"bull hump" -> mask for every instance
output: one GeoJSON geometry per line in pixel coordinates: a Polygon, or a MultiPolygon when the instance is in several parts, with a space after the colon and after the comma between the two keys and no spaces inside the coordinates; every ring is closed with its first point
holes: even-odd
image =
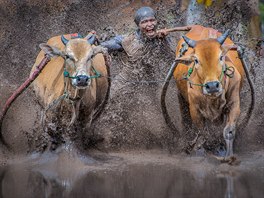
{"type": "Polygon", "coordinates": [[[208,38],[216,39],[217,37],[217,35],[218,31],[214,29],[210,28],[208,30],[208,38]]]}
{"type": "Polygon", "coordinates": [[[195,26],[188,34],[187,32],[187,37],[188,35],[190,39],[191,38],[195,40],[200,40],[209,39],[207,38],[215,39],[219,37],[220,35],[220,33],[216,30],[212,28],[209,28],[197,25],[198,26],[195,26]]]}

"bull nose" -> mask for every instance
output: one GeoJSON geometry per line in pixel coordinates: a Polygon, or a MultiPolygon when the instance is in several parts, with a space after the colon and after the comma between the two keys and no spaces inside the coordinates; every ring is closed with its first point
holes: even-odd
{"type": "Polygon", "coordinates": [[[210,81],[212,82],[208,82],[205,84],[205,88],[207,92],[208,93],[215,93],[220,91],[220,82],[218,81],[210,81]]]}
{"type": "Polygon", "coordinates": [[[86,75],[80,75],[76,76],[77,87],[78,86],[87,86],[88,84],[89,77],[86,75]]]}

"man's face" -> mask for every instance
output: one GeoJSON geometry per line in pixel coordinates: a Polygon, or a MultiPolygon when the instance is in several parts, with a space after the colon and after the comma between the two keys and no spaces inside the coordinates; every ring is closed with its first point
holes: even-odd
{"type": "Polygon", "coordinates": [[[140,20],[139,27],[140,31],[144,34],[142,35],[148,36],[146,37],[151,38],[155,37],[157,22],[156,18],[154,17],[149,17],[147,18],[146,18],[141,21],[140,20]]]}

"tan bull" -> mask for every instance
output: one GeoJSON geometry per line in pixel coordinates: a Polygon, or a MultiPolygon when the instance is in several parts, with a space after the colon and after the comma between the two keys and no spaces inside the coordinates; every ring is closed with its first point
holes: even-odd
{"type": "MultiPolygon", "coordinates": [[[[226,154],[225,159],[230,159],[233,155],[233,143],[235,136],[236,126],[240,113],[240,92],[245,72],[243,65],[238,55],[237,51],[232,49],[235,47],[233,42],[228,37],[228,31],[222,34],[211,28],[207,28],[197,25],[195,25],[178,43],[176,51],[176,61],[171,70],[171,76],[173,74],[176,81],[179,94],[180,105],[185,104],[180,100],[185,100],[188,104],[190,114],[192,121],[198,128],[203,129],[205,119],[214,122],[225,119],[226,121],[223,134],[226,144],[226,154]]],[[[163,101],[166,93],[163,87],[162,98],[163,101]]],[[[163,114],[167,109],[163,107],[163,114]]],[[[165,86],[166,90],[168,85],[165,82],[165,86]]],[[[162,106],[164,106],[165,102],[162,102],[162,106]]],[[[184,109],[183,105],[180,109],[184,109]]],[[[171,78],[168,75],[167,79],[171,78]]]]}
{"type": "Polygon", "coordinates": [[[84,106],[88,122],[90,122],[97,111],[104,103],[108,92],[109,86],[107,77],[108,75],[105,59],[102,53],[106,51],[99,46],[93,46],[88,42],[86,38],[77,38],[71,39],[70,35],[66,35],[64,36],[58,36],[51,38],[47,43],[39,45],[42,50],[39,54],[33,67],[31,73],[35,70],[35,68],[40,62],[46,54],[52,57],[51,61],[46,66],[33,83],[34,90],[39,99],[40,104],[47,110],[52,107],[52,105],[64,99],[69,101],[69,105],[72,105],[72,117],[69,126],[73,124],[78,117],[80,105],[84,106]]]}

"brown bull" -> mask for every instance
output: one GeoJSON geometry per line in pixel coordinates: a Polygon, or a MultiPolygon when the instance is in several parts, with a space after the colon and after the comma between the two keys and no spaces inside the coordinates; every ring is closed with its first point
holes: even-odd
{"type": "Polygon", "coordinates": [[[108,92],[109,84],[107,78],[105,78],[108,74],[106,64],[102,52],[106,52],[99,46],[96,47],[89,44],[86,38],[78,38],[70,39],[68,34],[67,36],[57,36],[52,38],[45,44],[41,44],[40,46],[42,50],[39,54],[33,67],[31,73],[35,70],[35,68],[43,58],[45,54],[53,57],[33,83],[34,90],[39,99],[40,102],[46,110],[52,107],[56,103],[66,98],[73,107],[72,117],[69,125],[72,125],[78,117],[80,105],[84,106],[86,114],[89,118],[87,119],[89,123],[97,111],[96,111],[104,102],[108,92]]]}
{"type": "MultiPolygon", "coordinates": [[[[233,42],[228,37],[228,31],[222,35],[214,29],[202,27],[197,25],[192,27],[192,28],[179,42],[176,51],[176,61],[170,72],[174,74],[179,92],[179,100],[185,99],[189,106],[189,110],[193,123],[199,128],[203,128],[205,119],[213,122],[221,120],[225,116],[226,124],[223,131],[223,136],[226,143],[226,160],[233,155],[233,143],[235,136],[236,128],[236,124],[240,114],[240,92],[245,72],[241,61],[236,50],[230,50],[235,47],[233,42]]],[[[163,91],[161,100],[164,100],[166,92],[163,91]]],[[[163,114],[167,109],[163,107],[163,114]]],[[[165,86],[166,90],[168,85],[165,82],[165,86]]],[[[180,105],[184,104],[180,100],[180,105]]],[[[162,106],[164,106],[164,102],[162,102],[162,106]]]]}

